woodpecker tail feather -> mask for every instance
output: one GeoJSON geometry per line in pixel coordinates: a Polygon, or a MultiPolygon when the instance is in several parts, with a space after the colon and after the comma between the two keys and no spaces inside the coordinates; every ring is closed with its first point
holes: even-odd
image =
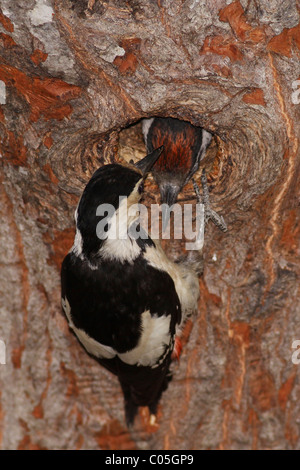
{"type": "Polygon", "coordinates": [[[167,390],[169,383],[172,379],[172,373],[169,369],[167,373],[165,376],[160,389],[156,397],[155,401],[148,405],[148,408],[151,415],[156,415],[159,402],[161,398],[162,394],[165,390],[167,390]]]}
{"type": "Polygon", "coordinates": [[[134,402],[132,398],[130,387],[126,384],[120,380],[120,384],[123,392],[124,400],[125,417],[126,423],[128,428],[132,426],[134,422],[135,417],[138,411],[138,407],[134,402]]]}
{"type": "Polygon", "coordinates": [[[124,403],[126,423],[128,427],[132,427],[136,415],[140,406],[148,406],[151,415],[155,415],[157,411],[157,407],[162,394],[167,388],[172,376],[169,369],[170,357],[169,357],[166,362],[154,369],[139,367],[138,370],[126,365],[127,377],[123,375],[119,380],[124,396],[124,403]],[[130,372],[135,373],[136,377],[135,381],[129,380],[130,372]]]}

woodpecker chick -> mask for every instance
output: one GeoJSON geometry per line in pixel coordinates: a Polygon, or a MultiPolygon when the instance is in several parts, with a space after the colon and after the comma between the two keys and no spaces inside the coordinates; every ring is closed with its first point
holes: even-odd
{"type": "Polygon", "coordinates": [[[177,200],[178,195],[183,188],[198,169],[200,162],[204,156],[207,148],[211,141],[212,135],[202,128],[194,126],[188,122],[172,118],[156,118],[143,119],[142,126],[144,138],[146,144],[147,152],[151,152],[156,148],[162,145],[164,148],[160,158],[155,164],[152,171],[155,180],[159,186],[161,197],[161,202],[172,206],[177,200]]]}
{"type": "Polygon", "coordinates": [[[187,317],[197,310],[199,285],[196,271],[185,262],[175,263],[169,260],[158,242],[151,239],[139,224],[139,214],[128,216],[131,206],[140,201],[143,191],[143,182],[162,149],[157,149],[134,166],[114,164],[101,166],[94,174],[84,190],[75,213],[76,233],[73,247],[63,261],[61,273],[62,291],[62,305],[70,327],[88,353],[98,360],[100,364],[118,377],[124,396],[126,421],[128,426],[132,425],[139,406],[148,406],[151,415],[155,414],[159,400],[171,377],[169,369],[175,342],[175,335],[179,333],[187,317]],[[109,236],[114,226],[113,217],[108,219],[99,235],[98,224],[105,219],[97,215],[102,204],[113,204],[121,235],[115,238],[109,236]],[[133,228],[140,229],[139,236],[133,236],[133,228]]]}

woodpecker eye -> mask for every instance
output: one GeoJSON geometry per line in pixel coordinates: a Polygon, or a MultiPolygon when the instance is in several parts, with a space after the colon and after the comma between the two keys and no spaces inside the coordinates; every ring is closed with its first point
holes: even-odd
{"type": "Polygon", "coordinates": [[[143,182],[139,185],[138,189],[138,193],[141,194],[143,193],[144,189],[144,182],[143,182]]]}

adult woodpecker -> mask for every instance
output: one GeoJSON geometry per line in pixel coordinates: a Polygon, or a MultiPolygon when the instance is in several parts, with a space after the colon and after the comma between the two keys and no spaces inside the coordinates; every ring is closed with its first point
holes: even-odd
{"type": "Polygon", "coordinates": [[[196,127],[188,122],[172,118],[156,118],[144,119],[142,122],[142,127],[144,138],[146,144],[147,152],[151,152],[159,146],[163,146],[163,151],[161,156],[154,166],[152,170],[153,175],[159,187],[161,195],[161,202],[171,206],[175,203],[180,192],[198,169],[201,160],[204,156],[207,148],[211,141],[212,135],[201,127],[196,127]]]}
{"type": "Polygon", "coordinates": [[[139,228],[139,213],[128,216],[132,205],[138,203],[142,197],[144,180],[162,151],[160,147],[134,165],[107,164],[101,167],[94,173],[84,190],[75,213],[76,233],[73,247],[63,261],[61,273],[62,291],[62,305],[69,324],[86,351],[97,359],[99,363],[118,377],[124,395],[126,423],[132,425],[139,406],[148,406],[151,414],[155,415],[159,400],[170,379],[170,364],[176,336],[187,317],[197,310],[199,291],[198,276],[200,257],[176,263],[169,260],[157,241],[152,240],[145,231],[135,231],[135,237],[132,230],[139,228]],[[106,219],[96,216],[102,204],[111,204],[116,212],[99,231],[98,224],[106,219]],[[117,225],[122,236],[111,237],[110,233],[117,225]]]}

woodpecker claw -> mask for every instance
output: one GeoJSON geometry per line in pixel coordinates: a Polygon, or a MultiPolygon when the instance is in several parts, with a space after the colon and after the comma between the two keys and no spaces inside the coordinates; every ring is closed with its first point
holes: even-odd
{"type": "Polygon", "coordinates": [[[201,194],[199,188],[199,187],[193,177],[192,180],[194,188],[195,191],[198,204],[202,204],[203,203],[202,200],[201,194]]]}
{"type": "Polygon", "coordinates": [[[210,204],[209,192],[208,187],[206,173],[204,168],[201,177],[201,181],[203,193],[202,198],[198,186],[194,179],[192,179],[198,203],[204,204],[205,210],[205,223],[207,223],[209,219],[222,231],[225,232],[227,231],[227,226],[224,220],[223,216],[221,216],[215,211],[211,209],[210,204]]]}

